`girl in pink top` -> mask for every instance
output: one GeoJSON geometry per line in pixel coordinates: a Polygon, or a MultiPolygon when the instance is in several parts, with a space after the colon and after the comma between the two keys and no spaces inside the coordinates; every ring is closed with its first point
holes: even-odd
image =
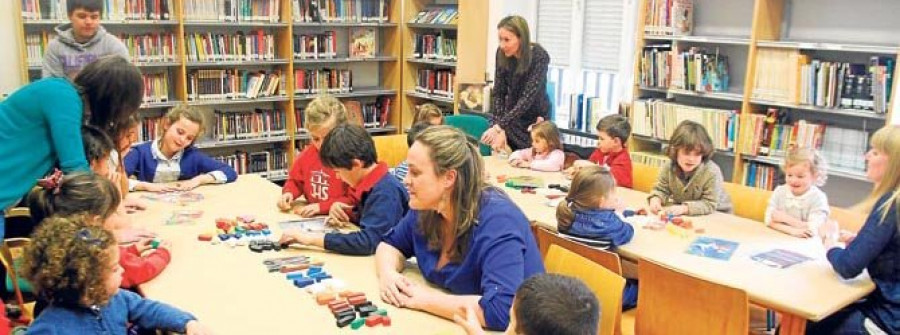
{"type": "Polygon", "coordinates": [[[523,168],[530,168],[534,170],[552,172],[560,171],[564,168],[565,155],[563,151],[558,129],[552,122],[546,121],[541,121],[533,126],[530,132],[532,143],[532,147],[515,151],[510,155],[509,160],[510,165],[523,168]]]}

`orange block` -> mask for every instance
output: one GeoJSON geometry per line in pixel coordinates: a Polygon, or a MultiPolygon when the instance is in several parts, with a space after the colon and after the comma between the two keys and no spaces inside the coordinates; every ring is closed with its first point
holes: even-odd
{"type": "Polygon", "coordinates": [[[325,305],[336,299],[335,295],[333,293],[329,292],[323,292],[325,293],[320,293],[316,295],[316,300],[319,305],[325,305]]]}

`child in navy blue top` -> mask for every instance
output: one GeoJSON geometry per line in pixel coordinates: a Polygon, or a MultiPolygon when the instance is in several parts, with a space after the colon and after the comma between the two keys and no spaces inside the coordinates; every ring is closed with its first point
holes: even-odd
{"type": "Polygon", "coordinates": [[[483,162],[476,145],[470,144],[461,130],[446,126],[432,126],[418,135],[408,154],[409,172],[404,182],[410,193],[410,212],[387,234],[376,252],[376,261],[382,300],[396,306],[420,310],[450,319],[459,311],[471,306],[485,327],[496,330],[506,329],[510,319],[509,313],[516,290],[523,281],[533,275],[545,272],[542,259],[525,215],[501,190],[485,186],[483,162]],[[428,282],[448,291],[447,293],[410,281],[401,273],[407,259],[415,256],[422,275],[428,282]]]}
{"type": "MultiPolygon", "coordinates": [[[[607,165],[590,165],[582,168],[576,173],[567,196],[557,207],[558,231],[569,238],[597,247],[605,249],[612,249],[631,241],[634,235],[634,228],[615,211],[622,208],[621,203],[615,194],[616,186],[616,181],[607,165]]],[[[635,307],[637,302],[637,281],[633,279],[627,279],[623,295],[623,309],[629,309],[635,307]]]]}
{"type": "Polygon", "coordinates": [[[134,293],[119,289],[122,278],[122,268],[119,264],[119,249],[112,233],[102,228],[100,223],[87,222],[94,219],[87,216],[60,217],[56,216],[44,220],[32,236],[33,242],[26,248],[23,273],[40,295],[50,301],[50,305],[37,317],[28,330],[28,334],[126,334],[128,322],[149,329],[160,329],[185,333],[192,335],[211,333],[190,314],[165,304],[143,298],[134,293]]]}
{"type": "Polygon", "coordinates": [[[124,161],[125,170],[128,176],[137,179],[129,182],[129,189],[156,192],[179,191],[191,190],[204,184],[233,182],[238,176],[233,168],[208,156],[192,146],[194,142],[204,131],[204,118],[199,111],[186,105],[179,105],[167,113],[165,117],[162,137],[139,145],[129,152],[124,161]]]}
{"type": "Polygon", "coordinates": [[[842,233],[839,239],[837,225],[832,222],[823,226],[821,232],[828,260],[837,274],[844,278],[855,278],[865,269],[877,288],[865,298],[818,322],[808,324],[806,334],[900,334],[900,230],[900,218],[897,213],[900,206],[900,142],[900,127],[891,124],[875,132],[870,141],[872,147],[866,155],[866,176],[875,186],[870,196],[861,203],[859,208],[867,209],[870,213],[857,235],[842,233]],[[840,246],[843,242],[847,243],[846,247],[840,246]]]}
{"type": "MultiPolygon", "coordinates": [[[[338,177],[350,186],[350,196],[357,205],[352,208],[353,213],[349,216],[350,220],[358,222],[359,231],[350,233],[312,233],[293,231],[285,232],[281,239],[281,243],[297,243],[319,247],[339,253],[355,255],[371,255],[382,240],[382,236],[398,223],[408,210],[409,197],[406,190],[395,177],[389,174],[386,164],[378,163],[374,143],[367,131],[359,125],[343,124],[334,128],[324,139],[319,155],[324,166],[335,171],[338,177]]],[[[328,222],[340,225],[335,219],[328,222]]]]}

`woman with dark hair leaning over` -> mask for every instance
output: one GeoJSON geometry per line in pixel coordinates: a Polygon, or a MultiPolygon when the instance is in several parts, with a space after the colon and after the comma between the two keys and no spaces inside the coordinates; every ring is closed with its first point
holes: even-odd
{"type": "MultiPolygon", "coordinates": [[[[81,138],[81,128],[83,124],[94,125],[108,133],[113,138],[117,138],[126,131],[129,120],[139,107],[142,99],[143,83],[139,70],[122,57],[110,56],[96,61],[86,66],[72,81],[62,78],[51,78],[40,80],[20,88],[0,104],[0,187],[0,210],[14,205],[37,181],[54,167],[59,167],[64,173],[89,170],[81,138]]],[[[0,237],[5,229],[3,217],[0,215],[0,237]]]]}
{"type": "Polygon", "coordinates": [[[530,42],[530,33],[527,21],[520,16],[509,16],[499,21],[498,28],[499,46],[496,55],[495,81],[491,99],[492,119],[493,126],[484,133],[481,140],[496,149],[508,144],[513,151],[530,147],[531,141],[528,127],[537,122],[539,118],[548,119],[550,108],[550,102],[546,92],[548,67],[551,56],[539,44],[530,42]]]}

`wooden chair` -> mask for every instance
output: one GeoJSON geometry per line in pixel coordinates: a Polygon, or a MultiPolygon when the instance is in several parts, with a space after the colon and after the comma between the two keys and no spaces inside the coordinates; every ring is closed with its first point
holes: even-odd
{"type": "Polygon", "coordinates": [[[620,334],[620,328],[622,294],[625,283],[625,279],[619,275],[605,268],[599,264],[577,254],[558,245],[551,245],[545,258],[545,266],[548,273],[564,275],[576,278],[585,283],[596,296],[599,302],[601,311],[600,323],[598,327],[598,335],[611,335],[620,334]]]}
{"type": "Polygon", "coordinates": [[[633,189],[642,192],[649,193],[653,188],[658,178],[661,168],[649,165],[638,163],[632,163],[633,189]]]}
{"type": "Polygon", "coordinates": [[[648,260],[640,260],[638,269],[640,281],[635,329],[635,334],[665,334],[669,335],[690,334],[713,334],[722,335],[739,334],[744,335],[749,333],[749,315],[748,298],[745,291],[710,282],[658,264],[648,260]]]}
{"type": "Polygon", "coordinates": [[[761,222],[765,221],[765,213],[769,199],[772,195],[772,191],[742,185],[733,183],[725,182],[723,188],[731,198],[735,215],[761,222]]]}
{"type": "Polygon", "coordinates": [[[622,275],[622,268],[620,259],[617,254],[607,251],[591,247],[578,242],[567,239],[546,228],[535,225],[533,229],[539,248],[545,260],[548,256],[548,251],[551,245],[557,245],[571,251],[600,265],[618,275],[622,275]]]}
{"type": "Polygon", "coordinates": [[[408,149],[406,134],[395,135],[372,136],[379,161],[385,162],[390,167],[394,167],[405,160],[407,155],[408,149]]]}

